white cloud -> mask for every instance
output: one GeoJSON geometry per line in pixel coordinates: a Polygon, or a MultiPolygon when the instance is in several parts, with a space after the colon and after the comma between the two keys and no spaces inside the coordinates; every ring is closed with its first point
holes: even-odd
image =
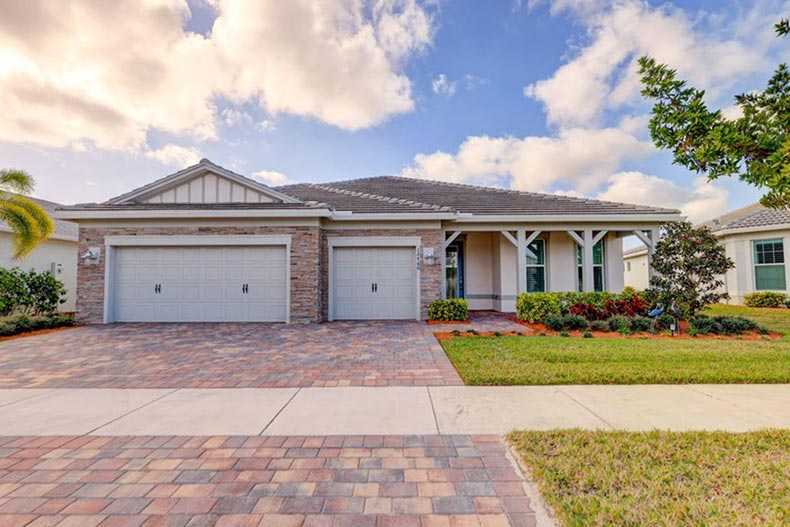
{"type": "Polygon", "coordinates": [[[252,173],[252,177],[259,180],[265,184],[275,186],[284,185],[290,182],[290,179],[284,174],[274,171],[263,170],[252,173]]]}
{"type": "Polygon", "coordinates": [[[445,74],[441,74],[432,81],[432,88],[433,92],[439,95],[450,97],[454,95],[456,91],[456,81],[448,81],[448,80],[445,74]]]}
{"type": "Polygon", "coordinates": [[[287,113],[313,118],[350,130],[376,125],[394,114],[412,111],[411,81],[403,73],[404,62],[431,44],[433,28],[431,16],[418,0],[293,0],[210,0],[218,15],[208,36],[184,31],[184,22],[191,14],[186,0],[118,0],[111,2],[82,1],[67,2],[5,2],[0,20],[0,98],[3,102],[0,140],[34,143],[57,147],[90,142],[103,149],[143,150],[149,130],[155,129],[203,140],[217,138],[216,118],[234,121],[240,116],[218,114],[216,99],[257,103],[270,114],[287,113]]]}
{"type": "Polygon", "coordinates": [[[469,137],[461,144],[455,154],[440,152],[415,156],[413,165],[404,169],[402,173],[407,176],[458,182],[497,183],[508,183],[509,187],[520,190],[549,191],[556,185],[571,185],[576,191],[588,191],[593,189],[617,171],[623,159],[645,157],[655,152],[651,142],[641,140],[619,128],[592,129],[572,128],[561,130],[556,137],[540,136],[529,136],[524,138],[479,136],[469,137]]]}
{"type": "Polygon", "coordinates": [[[728,191],[714,183],[709,182],[703,177],[696,178],[690,187],[682,187],[670,180],[636,171],[616,173],[609,178],[606,189],[597,194],[596,198],[601,200],[630,203],[679,209],[690,221],[697,222],[706,220],[721,214],[727,210],[728,191]]]}
{"type": "Polygon", "coordinates": [[[193,165],[199,162],[201,155],[197,149],[188,147],[184,147],[170,143],[159,149],[146,151],[145,155],[147,158],[156,160],[164,164],[182,168],[193,165]]]}
{"type": "Polygon", "coordinates": [[[226,108],[222,110],[220,114],[226,126],[231,127],[241,124],[251,124],[253,121],[253,117],[249,113],[233,108],[226,108]]]}
{"type": "MultiPolygon", "coordinates": [[[[733,27],[741,22],[734,19],[732,26],[718,27],[704,23],[710,16],[694,20],[684,11],[669,5],[655,8],[641,0],[626,0],[612,3],[575,0],[555,0],[552,4],[552,15],[569,9],[587,28],[591,40],[575,57],[557,70],[551,77],[528,85],[524,90],[525,95],[539,101],[544,105],[549,123],[564,126],[588,125],[597,121],[606,109],[618,108],[638,101],[640,88],[636,59],[646,53],[678,69],[680,76],[689,80],[693,85],[706,89],[713,98],[744,76],[766,68],[770,63],[765,56],[769,43],[758,33],[751,34],[741,33],[733,39],[733,27]]],[[[768,15],[759,17],[767,26],[768,15]]]]}

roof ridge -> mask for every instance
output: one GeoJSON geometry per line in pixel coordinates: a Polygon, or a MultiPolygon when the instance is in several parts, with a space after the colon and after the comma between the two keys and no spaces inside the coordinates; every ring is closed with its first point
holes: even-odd
{"type": "Polygon", "coordinates": [[[456,212],[450,207],[437,205],[422,202],[367,192],[355,191],[335,187],[325,184],[318,184],[308,183],[304,185],[314,188],[322,189],[327,191],[356,197],[360,197],[393,203],[418,206],[423,207],[427,207],[437,211],[450,212],[456,212]]]}

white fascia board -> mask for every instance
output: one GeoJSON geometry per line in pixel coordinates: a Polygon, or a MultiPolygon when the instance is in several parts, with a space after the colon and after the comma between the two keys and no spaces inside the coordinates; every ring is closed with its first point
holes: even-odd
{"type": "Polygon", "coordinates": [[[790,230],[790,224],[778,224],[774,225],[770,225],[758,227],[750,227],[734,229],[727,229],[713,232],[714,235],[718,237],[722,237],[730,235],[741,234],[776,231],[786,230],[790,230]]]}
{"type": "Polygon", "coordinates": [[[609,222],[624,223],[642,223],[647,222],[658,223],[683,220],[683,216],[679,214],[599,214],[591,215],[578,214],[574,215],[474,215],[457,217],[455,223],[502,223],[506,222],[521,223],[605,223],[609,222]]]}
{"type": "Polygon", "coordinates": [[[57,211],[53,214],[53,218],[65,220],[96,219],[183,219],[228,218],[260,218],[331,217],[332,213],[327,209],[299,210],[271,210],[249,209],[231,209],[207,210],[203,209],[179,210],[113,210],[67,210],[57,211]]]}
{"type": "MultiPolygon", "coordinates": [[[[52,240],[71,242],[78,243],[78,237],[74,236],[69,236],[57,234],[53,234],[43,241],[52,240]]],[[[14,234],[13,230],[5,226],[0,226],[0,232],[11,233],[9,234],[14,234]]]]}
{"type": "Polygon", "coordinates": [[[338,222],[343,221],[397,221],[420,220],[452,220],[458,217],[457,213],[449,212],[404,213],[350,213],[346,211],[333,211],[331,219],[338,222]]]}

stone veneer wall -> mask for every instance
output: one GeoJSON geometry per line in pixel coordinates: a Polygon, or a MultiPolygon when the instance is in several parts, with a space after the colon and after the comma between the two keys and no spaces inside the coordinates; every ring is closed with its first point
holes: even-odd
{"type": "Polygon", "coordinates": [[[329,285],[328,270],[328,237],[363,237],[386,236],[393,237],[400,236],[409,237],[420,236],[422,249],[433,248],[435,260],[435,264],[429,265],[422,261],[420,265],[420,298],[421,304],[420,315],[421,319],[427,319],[427,308],[430,301],[441,298],[441,263],[440,258],[442,234],[442,229],[376,229],[354,230],[335,230],[323,229],[321,233],[321,294],[322,316],[325,321],[328,317],[328,289],[329,285]]]}
{"type": "Polygon", "coordinates": [[[322,310],[321,297],[318,293],[321,289],[319,263],[319,227],[280,227],[258,226],[232,227],[100,227],[80,226],[78,254],[83,254],[90,247],[102,247],[102,255],[98,264],[89,264],[81,258],[78,263],[77,312],[78,320],[83,323],[102,323],[103,317],[105,264],[104,243],[105,236],[136,235],[292,235],[291,248],[291,323],[311,323],[320,321],[322,310]]]}

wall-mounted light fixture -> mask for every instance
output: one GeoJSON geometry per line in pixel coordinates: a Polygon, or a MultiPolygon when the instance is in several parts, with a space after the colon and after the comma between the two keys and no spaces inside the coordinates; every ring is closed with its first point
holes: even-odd
{"type": "Polygon", "coordinates": [[[428,265],[433,265],[437,262],[434,254],[434,248],[430,247],[426,247],[422,249],[423,261],[428,265]]]}
{"type": "Polygon", "coordinates": [[[90,247],[80,256],[86,263],[91,264],[95,264],[99,262],[101,254],[101,249],[98,247],[90,247]]]}

